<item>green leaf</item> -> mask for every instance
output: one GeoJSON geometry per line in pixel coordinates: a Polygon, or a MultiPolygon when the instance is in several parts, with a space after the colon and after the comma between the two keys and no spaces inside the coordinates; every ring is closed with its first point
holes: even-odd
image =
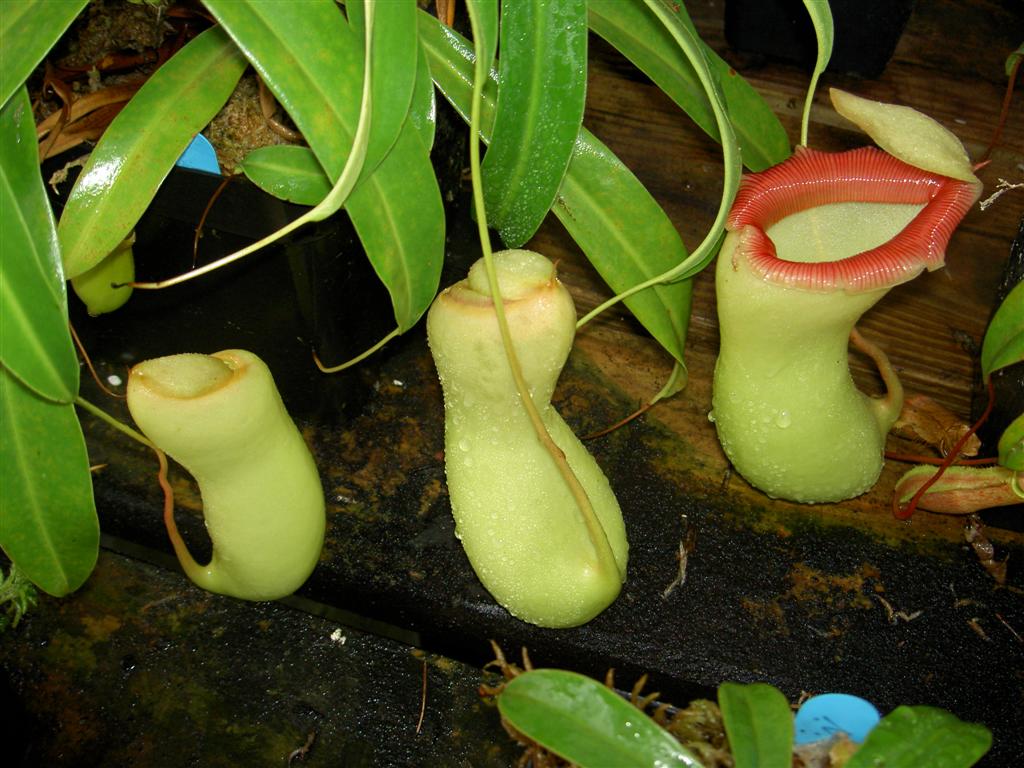
{"type": "Polygon", "coordinates": [[[864,743],[847,763],[845,768],[873,768],[878,765],[887,768],[965,768],[975,764],[991,747],[991,733],[982,725],[963,722],[950,713],[935,708],[920,706],[900,706],[881,720],[869,734],[864,743]]]}
{"type": "MultiPolygon", "coordinates": [[[[711,104],[692,65],[666,28],[645,4],[616,0],[588,0],[589,26],[628,58],[674,101],[703,130],[716,141],[721,140],[711,104]]],[[[745,79],[702,41],[702,48],[711,72],[720,85],[741,150],[744,165],[752,171],[763,170],[786,159],[790,153],[789,141],[783,126],[764,100],[745,79]]],[[[679,6],[678,17],[696,36],[696,31],[684,7],[679,6]]]]}
{"type": "Polygon", "coordinates": [[[89,0],[4,0],[2,13],[0,13],[0,44],[3,50],[3,64],[0,68],[0,105],[5,105],[18,88],[24,83],[85,6],[89,0]]]}
{"type": "MultiPolygon", "coordinates": [[[[397,322],[402,333],[412,327],[429,305],[437,291],[442,264],[444,235],[444,210],[426,149],[420,139],[421,134],[412,126],[407,126],[385,160],[371,177],[360,183],[350,196],[346,207],[370,261],[391,295],[397,322]],[[415,194],[409,190],[426,190],[425,194],[415,194]]],[[[310,149],[299,147],[275,146],[255,150],[246,157],[242,167],[248,178],[270,194],[303,205],[316,205],[330,190],[330,183],[310,149]]]]}
{"type": "Polygon", "coordinates": [[[1002,466],[1017,472],[1024,472],[1024,414],[1021,414],[1005,429],[998,442],[998,463],[1002,466]]]}
{"type": "MultiPolygon", "coordinates": [[[[421,55],[417,44],[416,5],[412,0],[391,1],[375,4],[371,64],[372,117],[363,176],[368,175],[386,155],[396,141],[409,112],[415,86],[418,60],[421,55]]],[[[356,33],[354,37],[359,44],[359,55],[364,56],[364,33],[365,6],[358,0],[350,0],[346,6],[351,27],[356,33]]]]}
{"type": "Polygon", "coordinates": [[[283,145],[273,145],[252,150],[243,160],[241,167],[247,178],[268,193],[283,200],[302,205],[315,206],[327,195],[331,188],[331,183],[312,151],[306,147],[283,145]]]}
{"type": "Polygon", "coordinates": [[[554,201],[571,156],[581,126],[585,103],[587,64],[586,2],[582,0],[522,0],[501,5],[499,88],[491,141],[481,169],[488,223],[498,231],[507,247],[520,247],[536,232],[554,201]]]}
{"type": "MultiPolygon", "coordinates": [[[[302,3],[278,3],[265,0],[228,1],[216,0],[207,4],[236,40],[298,126],[331,182],[336,181],[345,164],[358,120],[362,70],[362,46],[331,0],[314,0],[302,3]]],[[[397,323],[402,330],[408,329],[425,312],[437,289],[444,249],[444,210],[426,147],[413,120],[407,120],[394,144],[369,176],[365,172],[345,204],[370,260],[391,295],[397,323]]],[[[374,162],[368,155],[364,170],[374,162]]],[[[379,18],[374,25],[375,30],[384,23],[379,18]]]]}
{"type": "Polygon", "coordinates": [[[498,707],[504,720],[518,731],[547,749],[583,768],[614,765],[618,768],[661,766],[701,766],[700,762],[660,726],[609,688],[585,676],[563,670],[541,669],[524,673],[507,683],[498,697],[498,707]]]}
{"type": "Polygon", "coordinates": [[[23,87],[0,111],[0,231],[4,232],[0,245],[0,363],[28,387],[47,399],[68,403],[77,395],[79,366],[68,328],[67,295],[55,225],[39,171],[33,116],[27,92],[23,87]]]}
{"type": "Polygon", "coordinates": [[[436,96],[425,52],[417,42],[418,57],[417,61],[416,82],[410,107],[409,118],[419,132],[421,140],[428,150],[433,147],[436,128],[436,96]]]}
{"type": "Polygon", "coordinates": [[[665,26],[694,69],[711,104],[721,137],[724,176],[721,200],[716,218],[704,239],[688,257],[652,279],[638,283],[599,306],[578,322],[583,324],[616,302],[632,297],[643,291],[668,283],[674,283],[687,278],[712,260],[720,245],[728,213],[736,196],[742,167],[739,149],[726,109],[723,96],[708,66],[706,57],[700,41],[681,14],[681,6],[668,0],[646,0],[647,5],[665,26]]]}
{"type": "Polygon", "coordinates": [[[994,314],[984,337],[981,354],[981,364],[983,379],[987,381],[993,372],[1000,369],[1024,360],[1024,282],[1019,282],[1009,293],[994,314]]]}
{"type": "Polygon", "coordinates": [[[24,387],[4,370],[0,369],[0,431],[5,437],[0,443],[0,485],[3,489],[0,513],[0,546],[21,571],[41,589],[54,596],[62,596],[77,589],[91,573],[98,555],[99,533],[85,443],[73,405],[43,400],[24,387]]]}
{"type": "MultiPolygon", "coordinates": [[[[553,210],[612,289],[618,292],[661,273],[685,258],[686,250],[669,218],[637,178],[586,129],[582,129],[553,210]]],[[[462,117],[468,121],[473,75],[473,49],[465,39],[426,13],[420,13],[420,37],[428,56],[434,82],[462,117]]],[[[681,362],[689,313],[691,286],[685,282],[659,286],[626,299],[626,304],[643,325],[672,356],[681,362]]],[[[491,82],[484,93],[480,138],[488,142],[493,121],[496,74],[492,72],[491,82]]]]}
{"type": "Polygon", "coordinates": [[[223,30],[215,27],[197,36],[155,72],[111,123],[92,153],[72,191],[58,226],[66,277],[70,279],[88,270],[112,251],[129,235],[167,174],[197,132],[204,127],[228,99],[247,64],[223,30]]]}
{"type": "MultiPolygon", "coordinates": [[[[580,146],[573,156],[561,188],[554,212],[606,283],[617,293],[667,272],[688,257],[687,251],[670,219],[642,184],[616,156],[595,137],[581,133],[580,146]]],[[[684,350],[692,299],[692,283],[688,280],[658,285],[627,298],[624,303],[657,341],[681,364],[684,360],[684,350]]]]}
{"type": "Polygon", "coordinates": [[[809,85],[802,118],[801,139],[801,144],[806,146],[808,139],[808,128],[811,108],[819,77],[825,71],[832,54],[834,39],[834,24],[828,0],[804,0],[804,4],[814,27],[818,46],[816,62],[809,85]]]}
{"type": "Polygon", "coordinates": [[[407,124],[390,152],[370,177],[362,181],[349,197],[346,207],[371,264],[389,292],[400,332],[404,332],[413,326],[429,307],[438,289],[444,253],[445,221],[443,204],[427,148],[413,124],[407,124]]]}
{"type": "Polygon", "coordinates": [[[789,768],[792,763],[792,748],[794,735],[793,716],[786,699],[779,690],[770,685],[762,683],[747,684],[723,683],[718,690],[718,700],[736,768],[789,768]]]}

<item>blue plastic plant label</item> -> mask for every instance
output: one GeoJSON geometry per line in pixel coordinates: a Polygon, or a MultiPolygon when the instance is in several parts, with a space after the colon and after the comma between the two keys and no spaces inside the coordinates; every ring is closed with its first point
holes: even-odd
{"type": "Polygon", "coordinates": [[[197,134],[176,162],[177,166],[189,169],[220,175],[220,169],[214,148],[202,134],[197,134]]]}
{"type": "Polygon", "coordinates": [[[852,741],[862,743],[870,731],[880,720],[879,712],[871,703],[859,697],[848,694],[830,693],[809,698],[799,709],[795,718],[795,744],[806,744],[829,738],[840,732],[845,732],[852,741]]]}

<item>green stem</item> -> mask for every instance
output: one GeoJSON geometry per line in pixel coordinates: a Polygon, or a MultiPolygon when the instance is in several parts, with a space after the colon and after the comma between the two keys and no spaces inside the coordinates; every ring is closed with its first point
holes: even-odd
{"type": "Polygon", "coordinates": [[[671,269],[645,281],[609,299],[587,314],[576,323],[578,329],[605,310],[645,289],[684,278],[687,272],[709,261],[713,252],[717,250],[729,211],[733,203],[738,187],[742,163],[734,131],[719,89],[710,71],[699,43],[678,20],[671,9],[661,0],[646,0],[648,6],[660,19],[690,61],[708,97],[713,110],[720,135],[723,152],[724,176],[723,192],[718,212],[710,230],[703,241],[687,258],[671,269]]]}
{"type": "Polygon", "coordinates": [[[128,437],[156,451],[160,451],[151,441],[139,432],[111,416],[97,406],[91,403],[80,396],[75,396],[74,404],[101,420],[128,437]]]}
{"type": "MultiPolygon", "coordinates": [[[[538,439],[552,458],[571,493],[584,520],[600,568],[617,569],[616,561],[606,534],[584,488],[568,463],[563,451],[556,445],[545,427],[530,393],[513,346],[495,269],[487,223],[480,169],[480,140],[481,104],[484,85],[492,62],[483,60],[480,49],[477,43],[470,117],[470,161],[473,197],[485,267],[502,342],[519,397],[538,439]]],[[[473,4],[469,4],[474,40],[479,40],[476,17],[473,4]]]]}
{"type": "Polygon", "coordinates": [[[335,373],[346,369],[357,364],[370,356],[382,348],[391,340],[401,335],[401,330],[398,327],[390,332],[383,338],[368,349],[351,359],[333,367],[325,367],[314,353],[314,361],[321,372],[326,373],[335,373]]]}

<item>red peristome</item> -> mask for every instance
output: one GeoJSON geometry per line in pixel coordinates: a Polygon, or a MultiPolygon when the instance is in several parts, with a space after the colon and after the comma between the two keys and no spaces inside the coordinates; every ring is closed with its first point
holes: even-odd
{"type": "Polygon", "coordinates": [[[980,194],[980,186],[923,171],[871,146],[840,153],[829,153],[799,147],[791,158],[765,171],[744,176],[727,222],[727,229],[742,232],[737,255],[743,252],[756,272],[769,281],[813,291],[843,290],[857,292],[886,288],[911,279],[925,269],[933,270],[943,265],[946,245],[957,225],[980,194]],[[857,202],[925,205],[923,209],[900,233],[882,245],[836,261],[816,263],[791,262],[780,259],[765,230],[787,216],[813,207],[844,202],[857,202]]]}

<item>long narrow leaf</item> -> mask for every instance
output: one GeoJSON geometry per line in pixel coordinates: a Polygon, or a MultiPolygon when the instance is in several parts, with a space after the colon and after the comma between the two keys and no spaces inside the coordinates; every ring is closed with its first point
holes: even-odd
{"type": "Polygon", "coordinates": [[[737,192],[742,166],[739,149],[721,91],[709,67],[703,46],[688,21],[681,13],[681,6],[668,0],[645,0],[646,4],[665,26],[694,69],[711,104],[721,138],[724,176],[722,196],[717,215],[704,239],[688,257],[652,279],[638,283],[598,306],[577,322],[582,325],[614,304],[659,285],[677,282],[693,274],[694,270],[709,262],[717,252],[724,231],[727,215],[737,192]]]}
{"type": "MultiPolygon", "coordinates": [[[[347,158],[358,119],[362,66],[362,45],[331,0],[311,0],[301,3],[282,3],[265,0],[213,0],[207,4],[242,49],[296,123],[332,183],[337,180],[347,158]]],[[[366,158],[365,168],[374,168],[371,175],[365,173],[345,203],[368,256],[392,296],[396,320],[402,331],[412,326],[429,305],[439,283],[444,244],[444,212],[428,154],[414,121],[407,120],[389,152],[382,158],[366,158]]]]}
{"type": "Polygon", "coordinates": [[[0,361],[4,367],[31,389],[47,399],[68,403],[77,395],[79,369],[68,328],[67,297],[55,225],[39,170],[32,113],[27,92],[23,87],[0,112],[0,231],[4,232],[0,245],[0,361]]]}
{"type": "MultiPolygon", "coordinates": [[[[273,145],[252,150],[244,159],[241,167],[247,178],[265,191],[283,200],[303,205],[314,206],[324,199],[331,188],[330,180],[309,148],[290,145],[273,145]]],[[[417,78],[408,118],[415,127],[424,146],[430,148],[433,144],[436,125],[436,107],[434,89],[425,53],[418,45],[417,78]]]]}
{"type": "Polygon", "coordinates": [[[3,64],[0,68],[0,105],[4,105],[25,81],[85,6],[89,0],[4,0],[0,17],[0,48],[3,52],[3,64]]]}
{"type": "MultiPolygon", "coordinates": [[[[687,251],[670,219],[642,184],[607,147],[594,137],[581,135],[581,145],[574,154],[553,211],[614,293],[619,293],[668,271],[687,258],[687,251]]],[[[625,305],[678,363],[684,363],[684,349],[692,301],[692,281],[686,280],[656,285],[625,300],[625,305]]]]}
{"type": "Polygon", "coordinates": [[[734,683],[723,683],[718,690],[718,700],[736,768],[789,768],[792,763],[792,748],[794,736],[793,715],[783,694],[771,685],[760,683],[745,685],[734,683]]]}
{"type": "Polygon", "coordinates": [[[981,355],[982,376],[986,381],[996,370],[1024,360],[1024,282],[1020,282],[1011,290],[994,315],[983,340],[981,355]]]}
{"type": "Polygon", "coordinates": [[[411,328],[429,307],[438,289],[444,253],[445,231],[444,207],[427,149],[414,125],[407,124],[389,153],[370,177],[362,181],[349,198],[346,207],[369,259],[390,294],[399,331],[404,332],[411,328]]]}
{"type": "Polygon", "coordinates": [[[332,181],[338,178],[347,158],[357,126],[362,75],[360,46],[355,35],[334,3],[329,0],[313,0],[297,3],[262,0],[210,0],[206,5],[249,60],[307,140],[314,136],[319,137],[313,149],[332,181]]]}
{"type": "Polygon", "coordinates": [[[417,49],[418,53],[416,82],[410,107],[409,118],[418,131],[425,148],[431,149],[434,144],[437,117],[435,92],[424,50],[417,42],[417,49]]]}
{"type": "Polygon", "coordinates": [[[974,765],[991,747],[991,733],[982,725],[963,722],[950,713],[939,709],[921,706],[900,706],[884,717],[869,734],[864,743],[846,764],[846,768],[867,768],[877,766],[888,768],[967,768],[974,765]]]}
{"type": "Polygon", "coordinates": [[[98,554],[99,530],[84,440],[73,405],[48,402],[30,392],[4,370],[0,368],[0,431],[4,435],[0,448],[0,546],[33,583],[49,594],[62,596],[78,588],[92,572],[98,554]]]}
{"type": "Polygon", "coordinates": [[[598,768],[611,765],[619,768],[660,766],[699,767],[701,763],[667,732],[634,706],[605,686],[585,676],[563,670],[541,669],[524,673],[507,683],[498,697],[498,707],[504,720],[527,737],[582,768],[598,768]]]}
{"type": "Polygon", "coordinates": [[[149,204],[166,175],[197,132],[206,125],[227,100],[245,68],[245,60],[221,28],[213,28],[199,35],[154,73],[108,127],[78,179],[58,225],[66,277],[70,279],[88,270],[110,253],[125,239],[149,204]]]}
{"type": "Polygon", "coordinates": [[[499,89],[491,141],[482,166],[485,201],[489,225],[498,230],[507,247],[518,247],[533,236],[553,204],[570,159],[582,122],[586,96],[587,48],[586,2],[582,0],[522,0],[501,5],[499,89]]]}
{"type": "MultiPolygon", "coordinates": [[[[664,272],[682,260],[687,253],[672,222],[635,176],[585,128],[581,131],[554,210],[598,271],[614,291],[620,291],[664,272]]],[[[444,96],[467,121],[472,86],[473,50],[465,39],[426,13],[420,13],[420,38],[427,53],[433,79],[444,96]]],[[[689,282],[660,286],[627,299],[627,306],[662,346],[677,360],[682,360],[691,289],[689,282]]],[[[481,138],[488,142],[493,121],[496,75],[492,72],[492,84],[484,93],[481,138]]]]}
{"type": "MultiPolygon", "coordinates": [[[[416,38],[416,6],[413,0],[393,0],[389,2],[377,3],[374,8],[375,20],[373,28],[372,65],[372,118],[364,176],[369,174],[392,148],[408,115],[416,81],[417,64],[420,53],[416,38]]],[[[356,33],[355,39],[360,42],[360,54],[363,46],[365,6],[358,0],[346,4],[350,25],[356,33]]]]}
{"type": "MultiPolygon", "coordinates": [[[[721,140],[712,106],[693,67],[665,27],[644,3],[616,0],[588,0],[589,26],[628,58],[685,111],[697,125],[716,141],[721,140]]],[[[783,161],[790,155],[789,140],[781,123],[764,100],[747,81],[705,44],[701,43],[710,70],[720,84],[741,151],[744,165],[752,171],[759,171],[783,161]]],[[[680,4],[678,17],[697,34],[685,9],[680,4]]]]}

